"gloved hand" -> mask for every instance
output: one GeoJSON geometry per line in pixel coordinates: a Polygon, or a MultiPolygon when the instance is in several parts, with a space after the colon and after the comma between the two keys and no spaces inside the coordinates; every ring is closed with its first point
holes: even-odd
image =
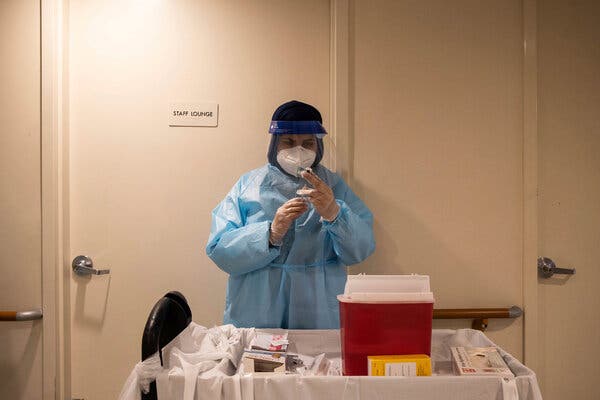
{"type": "Polygon", "coordinates": [[[307,197],[324,220],[329,221],[333,221],[337,216],[339,212],[339,206],[335,200],[332,189],[314,173],[310,170],[306,170],[301,173],[301,176],[314,186],[313,190],[309,188],[298,190],[297,194],[307,197]]]}
{"type": "Polygon", "coordinates": [[[275,245],[280,244],[284,236],[287,232],[292,222],[309,209],[304,199],[298,198],[293,198],[285,203],[277,210],[271,226],[269,239],[270,243],[275,245]]]}

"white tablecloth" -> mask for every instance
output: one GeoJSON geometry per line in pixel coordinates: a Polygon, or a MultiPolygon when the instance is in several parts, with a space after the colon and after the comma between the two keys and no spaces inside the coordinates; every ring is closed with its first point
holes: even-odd
{"type": "MultiPolygon", "coordinates": [[[[519,400],[541,400],[542,398],[534,372],[526,367],[513,357],[501,349],[501,353],[516,377],[514,381],[508,383],[497,377],[469,377],[453,376],[452,371],[450,346],[495,346],[482,332],[469,329],[461,330],[433,330],[431,355],[433,364],[433,376],[408,378],[400,377],[362,377],[352,376],[306,377],[293,375],[271,374],[201,377],[197,378],[194,400],[211,399],[246,400],[293,399],[301,400],[320,399],[375,399],[379,400],[396,399],[426,399],[486,400],[513,399],[517,397],[511,392],[516,384],[519,400]]],[[[290,344],[288,351],[313,356],[324,352],[328,358],[340,358],[339,330],[289,330],[288,337],[290,344]]],[[[164,370],[157,377],[157,387],[159,400],[183,400],[184,386],[184,376],[171,374],[164,370]]]]}

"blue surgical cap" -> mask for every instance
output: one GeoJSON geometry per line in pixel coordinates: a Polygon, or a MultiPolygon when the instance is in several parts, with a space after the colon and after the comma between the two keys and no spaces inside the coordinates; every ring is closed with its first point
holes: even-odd
{"type": "Polygon", "coordinates": [[[322,124],[322,118],[320,112],[313,106],[296,100],[292,100],[281,105],[274,112],[268,133],[275,134],[314,134],[320,137],[327,133],[322,124]]]}

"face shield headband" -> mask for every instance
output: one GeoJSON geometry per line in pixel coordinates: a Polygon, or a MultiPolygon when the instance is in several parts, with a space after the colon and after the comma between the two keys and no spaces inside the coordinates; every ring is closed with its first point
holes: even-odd
{"type": "Polygon", "coordinates": [[[315,120],[311,121],[274,121],[271,121],[269,129],[269,133],[274,135],[287,134],[314,134],[320,140],[327,132],[319,121],[315,120]]]}

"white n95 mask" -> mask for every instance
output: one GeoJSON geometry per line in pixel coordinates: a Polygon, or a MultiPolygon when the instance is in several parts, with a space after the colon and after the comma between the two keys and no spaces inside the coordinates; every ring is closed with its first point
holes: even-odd
{"type": "Polygon", "coordinates": [[[284,171],[293,176],[299,177],[300,171],[311,167],[316,158],[316,153],[301,146],[297,146],[292,148],[280,150],[277,155],[277,161],[284,171]]]}

